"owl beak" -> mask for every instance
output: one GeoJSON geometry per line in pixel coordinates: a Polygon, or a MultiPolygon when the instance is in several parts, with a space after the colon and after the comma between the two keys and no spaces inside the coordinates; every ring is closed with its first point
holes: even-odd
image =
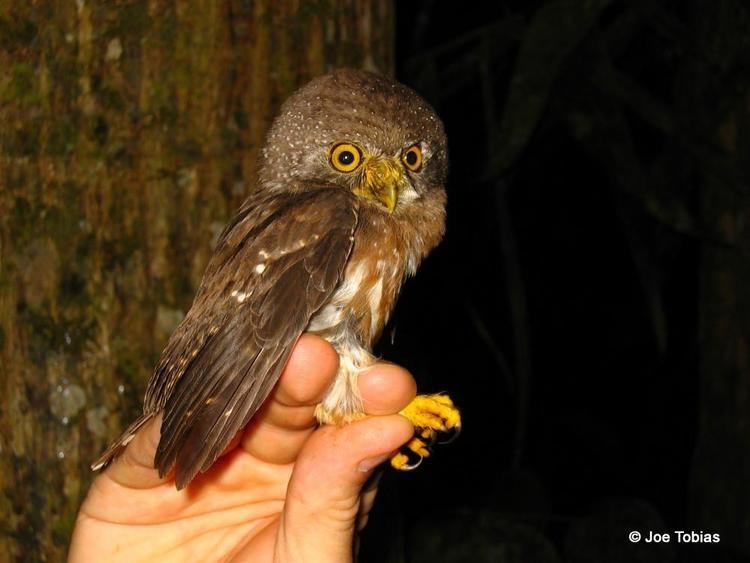
{"type": "Polygon", "coordinates": [[[353,191],[356,195],[380,202],[392,213],[397,205],[399,193],[405,181],[403,169],[399,162],[389,158],[372,157],[364,163],[361,184],[353,191]]]}

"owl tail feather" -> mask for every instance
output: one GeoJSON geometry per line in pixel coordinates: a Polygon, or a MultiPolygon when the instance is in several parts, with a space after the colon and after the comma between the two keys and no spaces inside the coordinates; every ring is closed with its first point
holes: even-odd
{"type": "Polygon", "coordinates": [[[139,429],[155,415],[152,413],[148,413],[140,416],[125,430],[121,436],[110,445],[107,449],[95,462],[91,464],[91,470],[96,471],[107,467],[113,459],[120,455],[125,448],[135,436],[139,429]]]}

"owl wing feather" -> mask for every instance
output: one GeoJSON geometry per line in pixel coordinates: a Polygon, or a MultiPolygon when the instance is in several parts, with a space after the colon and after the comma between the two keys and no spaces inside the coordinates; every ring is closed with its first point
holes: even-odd
{"type": "MultiPolygon", "coordinates": [[[[322,185],[313,187],[301,193],[261,194],[250,198],[228,225],[221,236],[190,311],[173,334],[149,383],[144,404],[144,414],[128,430],[162,410],[165,414],[154,465],[163,477],[174,466],[177,489],[183,488],[200,472],[207,470],[258,410],[276,383],[296,342],[317,310],[325,303],[340,281],[352,247],[357,220],[356,199],[346,190],[322,185]]],[[[99,460],[116,456],[117,441],[99,460]]],[[[120,449],[127,441],[127,431],[120,440],[120,449]]]]}

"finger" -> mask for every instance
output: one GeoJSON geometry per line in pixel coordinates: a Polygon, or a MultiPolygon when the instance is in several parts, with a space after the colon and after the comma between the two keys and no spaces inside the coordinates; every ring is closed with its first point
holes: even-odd
{"type": "Polygon", "coordinates": [[[314,424],[314,408],[321,399],[330,385],[338,369],[338,356],[332,346],[318,335],[305,334],[299,340],[294,349],[289,361],[280,378],[279,382],[261,411],[256,417],[264,421],[288,429],[308,428],[314,424]]]}
{"type": "Polygon", "coordinates": [[[321,337],[313,334],[304,334],[297,343],[275,391],[272,395],[272,401],[286,408],[303,407],[314,407],[321,399],[337,372],[339,359],[337,353],[329,343],[321,337]]]}
{"type": "Polygon", "coordinates": [[[162,419],[161,413],[146,424],[139,430],[121,455],[115,459],[103,474],[115,482],[125,487],[137,489],[145,489],[157,486],[168,480],[169,476],[160,479],[157,471],[154,467],[154,457],[159,442],[162,419]]]}
{"type": "Polygon", "coordinates": [[[341,427],[325,426],[316,431],[306,443],[297,460],[289,485],[278,537],[281,546],[291,560],[307,560],[315,553],[318,560],[344,560],[351,555],[351,547],[360,505],[361,489],[376,467],[390,456],[392,452],[409,440],[413,433],[413,427],[406,419],[398,415],[368,417],[341,427]]]}
{"type": "Polygon", "coordinates": [[[396,414],[408,405],[416,395],[417,389],[416,383],[412,375],[405,369],[394,364],[383,362],[379,362],[360,375],[358,379],[358,386],[364,405],[365,413],[374,415],[396,414]]]}
{"type": "Polygon", "coordinates": [[[302,446],[316,426],[314,414],[315,407],[322,398],[334,377],[338,368],[338,356],[333,348],[323,338],[310,334],[305,334],[299,340],[274,392],[258,414],[253,419],[242,439],[242,447],[249,453],[262,460],[270,463],[285,464],[294,461],[302,446]]]}
{"type": "MultiPolygon", "coordinates": [[[[258,458],[268,462],[284,464],[294,461],[316,424],[314,417],[314,404],[321,400],[338,365],[338,359],[333,350],[324,340],[307,334],[297,348],[283,377],[278,393],[265,407],[246,432],[243,447],[258,458]],[[322,379],[319,373],[317,379],[310,377],[310,364],[318,365],[328,370],[327,377],[322,379]]],[[[368,414],[395,414],[404,408],[416,395],[416,383],[409,372],[394,364],[379,362],[359,376],[358,383],[365,410],[368,414]]]]}

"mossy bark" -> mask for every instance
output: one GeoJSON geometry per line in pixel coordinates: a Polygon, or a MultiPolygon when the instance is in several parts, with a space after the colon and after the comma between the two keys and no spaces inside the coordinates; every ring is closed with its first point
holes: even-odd
{"type": "Polygon", "coordinates": [[[63,560],[79,503],[92,477],[87,465],[138,411],[146,381],[168,336],[187,310],[216,238],[228,217],[255,184],[257,154],[276,108],[287,94],[311,77],[338,65],[393,71],[393,6],[386,0],[271,1],[267,0],[122,1],[30,2],[11,0],[0,5],[0,438],[0,561],[63,560]]]}

